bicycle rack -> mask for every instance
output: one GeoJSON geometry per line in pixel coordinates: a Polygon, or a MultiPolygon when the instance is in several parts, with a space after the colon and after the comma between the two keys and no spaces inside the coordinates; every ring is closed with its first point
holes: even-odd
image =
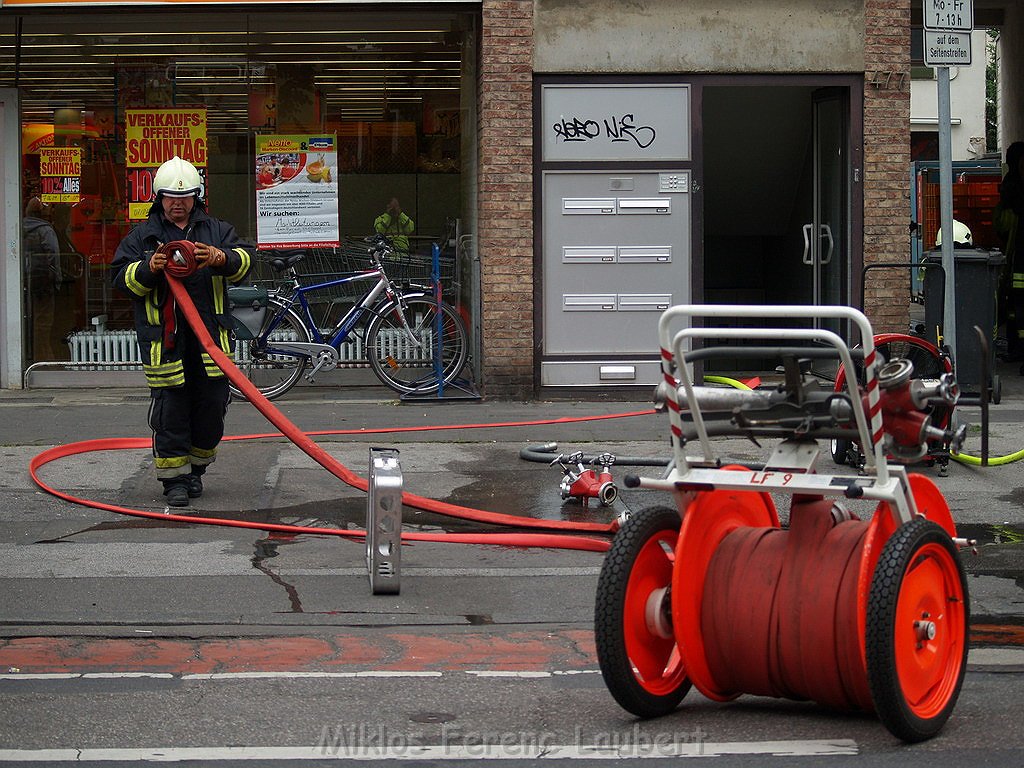
{"type": "MultiPolygon", "coordinates": [[[[451,400],[480,400],[481,396],[471,381],[462,378],[454,379],[446,384],[443,379],[443,344],[442,331],[443,313],[438,310],[435,330],[436,348],[434,358],[434,375],[438,384],[425,386],[420,390],[404,394],[400,397],[401,401],[425,402],[451,400]]],[[[440,278],[440,246],[436,242],[432,244],[432,275],[434,297],[439,308],[441,307],[442,289],[440,278]]]]}
{"type": "Polygon", "coordinates": [[[398,594],[400,590],[402,508],[402,495],[403,479],[397,449],[370,447],[369,452],[369,466],[366,529],[366,560],[372,594],[398,594]]]}

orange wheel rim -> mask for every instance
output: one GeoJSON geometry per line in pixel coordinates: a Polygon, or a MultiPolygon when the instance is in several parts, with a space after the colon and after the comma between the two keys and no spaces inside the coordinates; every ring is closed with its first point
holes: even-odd
{"type": "MultiPolygon", "coordinates": [[[[883,548],[900,524],[895,510],[886,502],[881,502],[877,507],[866,536],[858,580],[857,597],[858,634],[861,656],[866,668],[866,651],[864,644],[868,600],[871,582],[883,548]]],[[[912,472],[908,477],[910,489],[919,513],[942,527],[952,539],[956,537],[955,524],[947,502],[936,484],[929,477],[912,472]]]]}
{"type": "Polygon", "coordinates": [[[925,517],[941,526],[951,538],[956,538],[956,532],[955,523],[948,505],[940,489],[928,476],[911,472],[908,477],[912,494],[919,513],[925,517]]]}
{"type": "Polygon", "coordinates": [[[947,548],[931,542],[918,549],[903,575],[896,609],[894,638],[896,670],[907,706],[918,718],[927,719],[937,716],[944,708],[955,691],[961,670],[966,632],[965,598],[955,560],[947,548]]]}
{"type": "Polygon", "coordinates": [[[678,535],[676,531],[662,531],[646,542],[639,552],[631,570],[625,596],[624,617],[625,648],[637,681],[647,692],[656,695],[670,694],[678,689],[686,680],[686,671],[673,635],[651,619],[651,611],[655,610],[670,586],[675,558],[674,552],[678,535]]]}

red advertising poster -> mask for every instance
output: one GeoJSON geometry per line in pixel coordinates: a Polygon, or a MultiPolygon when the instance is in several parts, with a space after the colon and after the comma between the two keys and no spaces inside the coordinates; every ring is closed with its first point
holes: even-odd
{"type": "Polygon", "coordinates": [[[77,203],[80,199],[81,173],[81,147],[55,147],[51,146],[39,148],[40,162],[40,171],[41,201],[47,203],[77,203]]]}
{"type": "Polygon", "coordinates": [[[207,152],[207,122],[206,109],[132,109],[126,111],[126,150],[128,217],[130,221],[140,221],[146,218],[155,196],[152,186],[156,170],[164,162],[176,156],[188,161],[197,167],[204,182],[200,197],[205,202],[207,198],[206,180],[207,152]]]}

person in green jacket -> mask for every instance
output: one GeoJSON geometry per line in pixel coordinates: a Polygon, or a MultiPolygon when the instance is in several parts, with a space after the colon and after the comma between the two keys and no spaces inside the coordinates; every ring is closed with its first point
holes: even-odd
{"type": "MultiPolygon", "coordinates": [[[[1006,257],[1006,269],[1002,283],[1001,297],[1006,302],[1006,329],[1009,361],[1024,360],[1024,252],[1018,251],[1016,246],[1020,243],[1021,223],[1024,219],[1024,141],[1011,143],[1006,152],[1007,169],[1000,186],[1000,200],[993,212],[993,225],[1006,257]]],[[[1024,363],[1019,372],[1024,376],[1024,363]]]]}
{"type": "Polygon", "coordinates": [[[375,219],[374,228],[376,232],[388,238],[395,250],[403,254],[407,254],[409,250],[409,237],[415,229],[414,221],[403,211],[397,198],[393,197],[388,204],[385,212],[375,219]]]}

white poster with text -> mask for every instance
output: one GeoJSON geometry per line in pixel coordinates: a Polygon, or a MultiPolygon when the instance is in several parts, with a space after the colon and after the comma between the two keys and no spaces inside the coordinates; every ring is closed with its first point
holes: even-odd
{"type": "Polygon", "coordinates": [[[337,146],[335,136],[260,135],[256,137],[255,181],[258,247],[262,249],[333,248],[339,245],[339,207],[337,177],[337,146]]]}

